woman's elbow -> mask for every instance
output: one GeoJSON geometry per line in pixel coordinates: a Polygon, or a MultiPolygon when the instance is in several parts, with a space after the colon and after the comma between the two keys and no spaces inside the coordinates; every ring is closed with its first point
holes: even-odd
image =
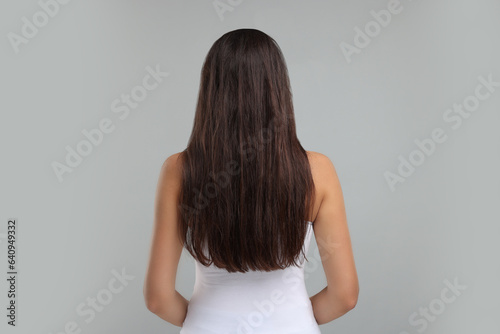
{"type": "Polygon", "coordinates": [[[357,304],[359,292],[359,288],[358,285],[352,285],[354,286],[340,288],[336,289],[333,295],[336,300],[337,305],[345,312],[352,310],[357,304]]]}
{"type": "Polygon", "coordinates": [[[347,311],[349,311],[355,308],[356,304],[357,306],[358,296],[356,295],[354,295],[345,300],[345,307],[347,311]]]}
{"type": "Polygon", "coordinates": [[[151,312],[155,314],[157,314],[160,310],[165,301],[164,300],[163,298],[159,298],[160,294],[156,292],[151,291],[152,289],[147,290],[149,289],[144,288],[143,295],[146,308],[151,312]]]}
{"type": "Polygon", "coordinates": [[[359,288],[357,285],[356,287],[352,289],[352,291],[345,295],[344,300],[344,304],[347,311],[354,309],[357,304],[358,300],[359,292],[359,288]]]}
{"type": "Polygon", "coordinates": [[[155,314],[158,313],[160,308],[161,304],[160,302],[154,299],[149,298],[145,298],[144,300],[146,306],[149,311],[155,314]]]}

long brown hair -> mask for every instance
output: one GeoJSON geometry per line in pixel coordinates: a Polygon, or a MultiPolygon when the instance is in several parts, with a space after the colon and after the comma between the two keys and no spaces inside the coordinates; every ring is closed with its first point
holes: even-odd
{"type": "Polygon", "coordinates": [[[291,89],[286,64],[281,51],[275,40],[257,29],[239,29],[224,34],[213,45],[207,55],[202,68],[198,99],[192,132],[187,147],[182,153],[182,185],[179,199],[180,237],[185,247],[193,257],[205,266],[213,264],[230,272],[245,272],[249,270],[271,271],[298,264],[300,254],[305,255],[302,248],[307,229],[306,216],[310,215],[315,191],[307,153],[297,139],[291,89]]]}

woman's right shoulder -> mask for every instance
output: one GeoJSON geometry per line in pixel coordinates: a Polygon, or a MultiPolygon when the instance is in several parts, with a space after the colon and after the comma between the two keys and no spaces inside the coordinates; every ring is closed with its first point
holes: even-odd
{"type": "Polygon", "coordinates": [[[309,161],[312,176],[316,191],[317,207],[317,212],[321,208],[322,204],[326,198],[334,198],[338,199],[341,194],[340,186],[337,174],[334,165],[329,157],[321,153],[313,151],[306,151],[309,161]]]}
{"type": "Polygon", "coordinates": [[[311,172],[313,173],[313,177],[317,176],[319,180],[320,178],[326,174],[330,174],[335,171],[333,163],[329,157],[319,152],[311,151],[306,151],[309,161],[311,168],[311,172]]]}

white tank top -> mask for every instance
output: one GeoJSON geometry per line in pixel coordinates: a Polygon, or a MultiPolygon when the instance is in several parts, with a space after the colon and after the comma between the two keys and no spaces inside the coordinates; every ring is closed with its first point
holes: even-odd
{"type": "MultiPolygon", "coordinates": [[[[255,271],[230,273],[224,269],[218,268],[213,265],[206,267],[195,261],[196,277],[193,293],[188,305],[188,312],[179,334],[322,334],[314,317],[311,303],[304,283],[304,272],[305,258],[300,256],[300,266],[291,266],[284,269],[269,272],[255,271]]],[[[313,223],[308,221],[308,228],[304,243],[304,252],[307,254],[313,229],[313,223]]]]}

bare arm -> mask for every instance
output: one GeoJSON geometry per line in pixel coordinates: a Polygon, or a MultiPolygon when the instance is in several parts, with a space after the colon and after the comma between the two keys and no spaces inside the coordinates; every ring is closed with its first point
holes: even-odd
{"type": "Polygon", "coordinates": [[[359,290],[358,280],[347,222],[343,196],[340,183],[333,165],[329,158],[316,152],[314,159],[315,170],[313,175],[322,197],[320,208],[313,226],[328,286],[310,298],[313,307],[314,315],[318,324],[325,324],[343,315],[356,306],[359,290]]]}
{"type": "Polygon", "coordinates": [[[183,325],[187,312],[188,301],[175,289],[175,282],[177,269],[183,246],[177,237],[178,231],[177,221],[178,217],[176,201],[180,188],[180,172],[177,158],[178,154],[174,154],[167,159],[163,165],[159,177],[155,202],[155,216],[149,263],[143,291],[147,308],[162,319],[179,327],[183,325]]]}

